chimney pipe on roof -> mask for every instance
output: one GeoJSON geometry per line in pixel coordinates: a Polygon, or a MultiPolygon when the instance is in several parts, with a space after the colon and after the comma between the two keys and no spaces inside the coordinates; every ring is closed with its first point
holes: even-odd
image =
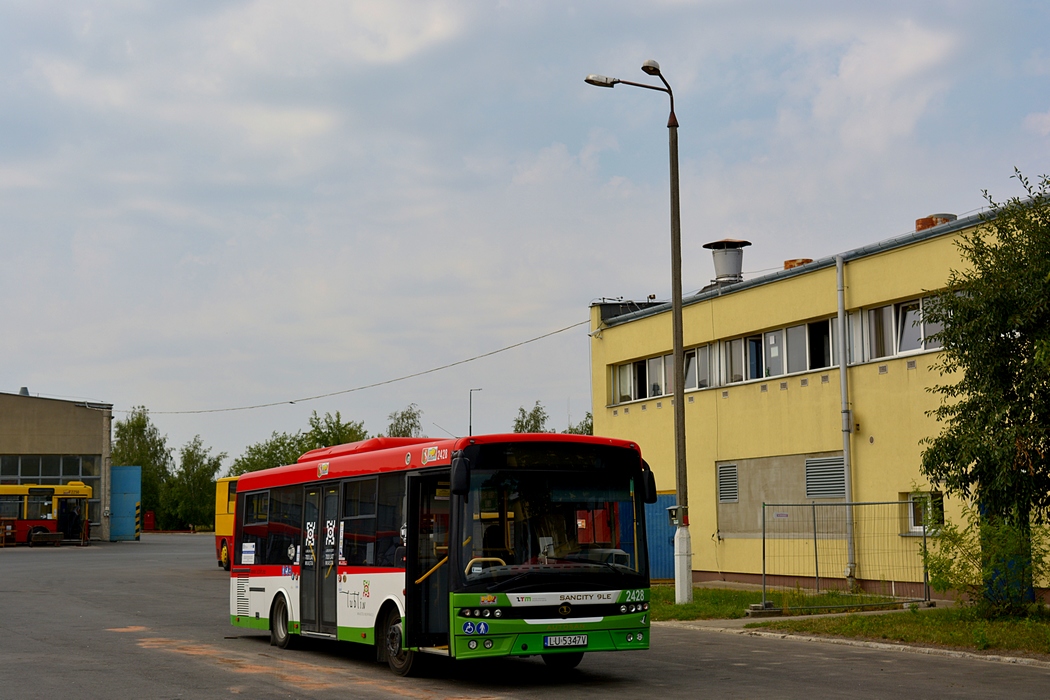
{"type": "Polygon", "coordinates": [[[703,244],[703,248],[712,250],[716,279],[715,284],[729,284],[742,281],[742,248],[752,245],[749,241],[736,239],[725,239],[703,244]]]}
{"type": "Polygon", "coordinates": [[[957,220],[957,216],[949,213],[937,213],[921,218],[915,220],[915,231],[918,232],[957,220]]]}
{"type": "Polygon", "coordinates": [[[23,386],[24,387],[21,387],[19,391],[19,395],[24,396],[30,396],[29,392],[27,387],[23,386]]]}

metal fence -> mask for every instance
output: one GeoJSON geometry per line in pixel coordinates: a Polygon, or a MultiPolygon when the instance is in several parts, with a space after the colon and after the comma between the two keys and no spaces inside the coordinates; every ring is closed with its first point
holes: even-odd
{"type": "Polygon", "coordinates": [[[773,598],[795,591],[799,593],[792,608],[825,608],[887,605],[930,600],[928,578],[922,555],[926,542],[925,528],[913,529],[910,509],[915,505],[911,500],[886,502],[762,504],[762,573],[763,607],[775,607],[773,598]],[[822,592],[841,594],[821,596],[822,592]]]}

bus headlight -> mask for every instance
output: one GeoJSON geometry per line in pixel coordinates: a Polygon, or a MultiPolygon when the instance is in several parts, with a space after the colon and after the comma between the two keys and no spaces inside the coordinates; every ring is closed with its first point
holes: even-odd
{"type": "Polygon", "coordinates": [[[493,614],[494,614],[494,617],[499,618],[503,617],[502,616],[502,610],[498,609],[496,609],[493,614]]]}
{"type": "Polygon", "coordinates": [[[621,605],[620,607],[620,611],[623,615],[623,613],[627,613],[627,606],[625,605],[621,605]]]}

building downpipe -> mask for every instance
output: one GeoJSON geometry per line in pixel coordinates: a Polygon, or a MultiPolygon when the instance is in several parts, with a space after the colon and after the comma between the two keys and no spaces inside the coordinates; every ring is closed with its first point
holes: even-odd
{"type": "Polygon", "coordinates": [[[851,435],[853,426],[852,413],[850,409],[848,383],[848,369],[847,320],[845,305],[844,260],[841,255],[835,257],[837,278],[838,334],[841,409],[843,452],[843,463],[845,484],[846,506],[847,567],[844,573],[850,592],[856,589],[856,559],[854,529],[851,457],[851,435]]]}

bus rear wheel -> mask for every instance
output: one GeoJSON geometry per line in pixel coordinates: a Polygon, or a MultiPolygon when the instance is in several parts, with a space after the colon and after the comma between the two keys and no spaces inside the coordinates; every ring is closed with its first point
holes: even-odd
{"type": "Polygon", "coordinates": [[[581,662],[585,652],[574,652],[572,653],[546,654],[542,656],[543,661],[552,671],[563,672],[576,668],[581,662]]]}
{"type": "Polygon", "coordinates": [[[220,554],[219,565],[226,571],[230,571],[231,565],[229,550],[227,541],[223,540],[220,547],[220,554]]]}
{"type": "Polygon", "coordinates": [[[387,616],[383,637],[387,661],[390,668],[394,673],[400,676],[408,676],[413,674],[418,670],[419,664],[418,654],[404,647],[403,623],[400,614],[397,609],[393,609],[387,616]]]}
{"type": "Polygon", "coordinates": [[[270,619],[271,645],[284,649],[290,648],[293,644],[293,636],[288,629],[288,609],[286,599],[280,594],[275,601],[270,619]]]}

